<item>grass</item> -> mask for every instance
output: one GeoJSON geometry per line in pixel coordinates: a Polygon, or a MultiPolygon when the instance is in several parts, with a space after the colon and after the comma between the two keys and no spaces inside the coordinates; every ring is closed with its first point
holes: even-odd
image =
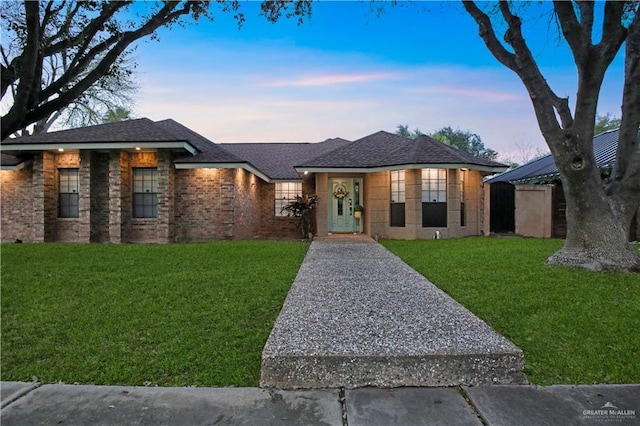
{"type": "Polygon", "coordinates": [[[252,241],[181,245],[127,245],[9,244],[1,246],[2,296],[2,381],[30,381],[34,375],[43,383],[59,382],[89,384],[189,386],[257,386],[259,381],[261,352],[308,247],[307,243],[252,241]]]}
{"type": "Polygon", "coordinates": [[[525,371],[531,382],[541,385],[561,384],[624,383],[640,383],[640,279],[639,275],[599,273],[559,266],[545,266],[545,258],[562,247],[562,241],[518,238],[466,238],[451,240],[404,241],[383,241],[384,245],[431,281],[516,344],[524,351],[526,363],[525,371]]]}

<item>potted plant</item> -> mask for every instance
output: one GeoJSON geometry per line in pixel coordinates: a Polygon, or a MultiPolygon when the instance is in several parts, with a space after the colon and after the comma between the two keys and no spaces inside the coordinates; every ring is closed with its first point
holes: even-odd
{"type": "Polygon", "coordinates": [[[357,204],[354,207],[354,217],[358,220],[360,220],[364,211],[363,205],[357,204]]]}

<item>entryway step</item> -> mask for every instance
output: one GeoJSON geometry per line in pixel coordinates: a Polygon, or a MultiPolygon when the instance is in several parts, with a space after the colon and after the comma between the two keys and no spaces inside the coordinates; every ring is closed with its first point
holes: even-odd
{"type": "Polygon", "coordinates": [[[436,386],[527,383],[522,351],[379,244],[365,244],[340,240],[313,241],[263,351],[261,387],[302,388],[436,386]]]}

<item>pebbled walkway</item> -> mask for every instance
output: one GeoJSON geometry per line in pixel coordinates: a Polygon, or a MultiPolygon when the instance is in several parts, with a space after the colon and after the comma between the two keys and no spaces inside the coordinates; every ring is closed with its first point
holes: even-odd
{"type": "Polygon", "coordinates": [[[263,351],[261,386],[283,388],[353,388],[362,387],[441,386],[527,383],[523,372],[524,360],[521,350],[435,286],[396,256],[372,240],[328,239],[313,242],[295,280],[263,351]]]}

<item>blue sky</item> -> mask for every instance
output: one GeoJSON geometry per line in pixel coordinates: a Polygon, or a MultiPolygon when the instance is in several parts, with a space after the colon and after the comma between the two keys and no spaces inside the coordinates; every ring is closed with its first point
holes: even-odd
{"type": "MultiPolygon", "coordinates": [[[[136,52],[140,90],[135,108],[136,114],[156,120],[173,118],[216,142],[318,141],[337,136],[353,140],[380,130],[394,131],[398,123],[430,132],[447,125],[480,134],[485,145],[498,151],[505,158],[518,156],[523,149],[545,149],[528,96],[519,79],[492,57],[479,37],[475,24],[457,2],[399,2],[396,7],[387,2],[345,2],[314,2],[313,16],[300,25],[294,20],[282,19],[274,25],[259,15],[259,2],[242,3],[246,21],[240,31],[230,14],[215,13],[216,20],[160,31],[160,41],[139,42],[136,52]],[[377,6],[384,6],[381,13],[375,12],[377,6]]],[[[559,95],[575,100],[575,68],[567,48],[559,42],[547,17],[531,10],[533,18],[524,25],[525,34],[549,82],[559,95]]],[[[601,95],[599,110],[619,116],[623,72],[622,58],[618,58],[610,70],[601,95]]]]}

